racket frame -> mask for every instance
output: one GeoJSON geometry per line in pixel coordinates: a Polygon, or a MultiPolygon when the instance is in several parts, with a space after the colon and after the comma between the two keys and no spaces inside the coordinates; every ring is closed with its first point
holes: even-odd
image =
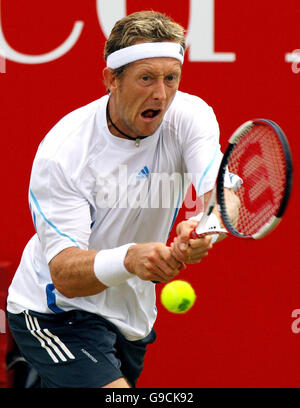
{"type": "Polygon", "coordinates": [[[280,127],[273,121],[266,119],[254,119],[244,123],[233,133],[229,140],[229,144],[225,152],[221,162],[217,178],[216,187],[216,195],[218,204],[220,209],[220,214],[224,224],[224,226],[229,232],[231,234],[237,237],[247,239],[260,239],[268,234],[279,224],[288,204],[292,186],[293,170],[290,148],[286,137],[280,127]],[[251,235],[241,234],[235,229],[230,220],[226,210],[224,190],[224,179],[230,156],[235,146],[242,137],[252,128],[257,125],[263,125],[271,127],[275,132],[281,143],[286,165],[286,172],[285,176],[286,182],[283,198],[276,215],[272,216],[260,230],[251,235]]]}

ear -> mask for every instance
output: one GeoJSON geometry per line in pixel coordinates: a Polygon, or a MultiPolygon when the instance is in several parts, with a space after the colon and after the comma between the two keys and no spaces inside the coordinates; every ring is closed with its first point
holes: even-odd
{"type": "Polygon", "coordinates": [[[116,88],[117,84],[116,83],[116,77],[115,72],[113,69],[106,67],[103,70],[103,77],[105,86],[107,90],[108,91],[113,93],[116,88]]]}

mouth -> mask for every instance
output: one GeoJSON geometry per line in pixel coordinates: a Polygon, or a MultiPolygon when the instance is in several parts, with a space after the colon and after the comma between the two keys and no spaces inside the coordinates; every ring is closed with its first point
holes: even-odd
{"type": "Polygon", "coordinates": [[[145,120],[149,121],[153,120],[160,115],[161,111],[161,109],[147,109],[141,113],[141,115],[145,120]]]}

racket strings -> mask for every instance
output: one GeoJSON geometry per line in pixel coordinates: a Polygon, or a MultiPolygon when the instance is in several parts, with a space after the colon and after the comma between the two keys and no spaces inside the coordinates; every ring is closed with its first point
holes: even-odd
{"type": "Polygon", "coordinates": [[[286,168],[284,152],[276,134],[270,127],[263,125],[255,125],[241,140],[234,148],[228,162],[229,171],[240,176],[243,180],[243,186],[235,193],[239,197],[240,203],[238,222],[230,218],[236,230],[241,234],[248,235],[254,234],[261,228],[277,213],[283,197],[285,188],[285,180],[286,168]]]}

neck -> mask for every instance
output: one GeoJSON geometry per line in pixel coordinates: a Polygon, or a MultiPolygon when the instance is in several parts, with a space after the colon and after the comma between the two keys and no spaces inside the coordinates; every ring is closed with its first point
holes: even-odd
{"type": "Polygon", "coordinates": [[[125,137],[130,140],[136,141],[138,143],[137,145],[138,147],[140,139],[143,139],[147,137],[148,136],[141,136],[133,137],[128,135],[119,129],[112,120],[111,115],[110,117],[109,106],[109,101],[108,101],[106,109],[106,112],[107,118],[113,128],[121,135],[125,137]]]}

